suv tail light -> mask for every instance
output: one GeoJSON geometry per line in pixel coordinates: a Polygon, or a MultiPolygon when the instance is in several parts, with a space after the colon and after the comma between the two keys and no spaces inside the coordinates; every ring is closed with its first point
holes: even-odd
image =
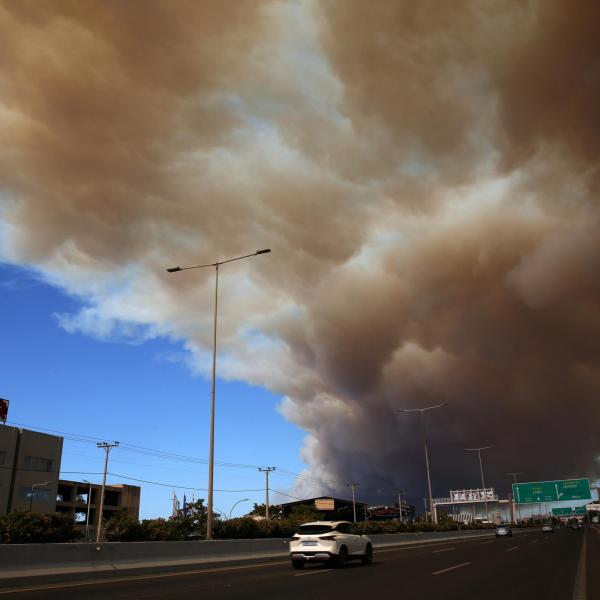
{"type": "Polygon", "coordinates": [[[294,536],[290,538],[290,541],[297,541],[301,539],[301,538],[297,536],[294,536]]]}
{"type": "Polygon", "coordinates": [[[328,541],[332,541],[336,539],[337,536],[335,535],[328,535],[324,536],[319,536],[319,539],[328,541]]]}

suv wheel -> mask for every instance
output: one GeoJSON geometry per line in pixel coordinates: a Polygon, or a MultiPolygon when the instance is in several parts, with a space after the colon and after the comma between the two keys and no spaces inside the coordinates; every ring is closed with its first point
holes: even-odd
{"type": "Polygon", "coordinates": [[[363,565],[367,565],[372,563],[373,561],[373,552],[371,544],[367,544],[366,549],[365,547],[365,552],[361,559],[363,565]]]}
{"type": "Polygon", "coordinates": [[[342,546],[339,550],[338,554],[335,560],[335,566],[338,568],[343,568],[347,565],[348,559],[348,552],[346,547],[342,546]]]}

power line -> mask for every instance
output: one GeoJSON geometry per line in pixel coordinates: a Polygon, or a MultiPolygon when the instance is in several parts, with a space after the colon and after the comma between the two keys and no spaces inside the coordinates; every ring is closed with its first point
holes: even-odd
{"type": "Polygon", "coordinates": [[[38,473],[63,474],[73,474],[96,475],[102,475],[102,472],[71,471],[62,471],[39,469],[34,469],[22,467],[0,466],[0,469],[33,472],[38,473]]]}
{"type": "Polygon", "coordinates": [[[273,492],[277,493],[283,496],[284,496],[298,500],[304,500],[304,498],[300,498],[286,493],[284,493],[275,489],[271,488],[273,492]]]}
{"type": "MultiPolygon", "coordinates": [[[[169,460],[173,460],[201,464],[208,464],[208,459],[184,455],[145,447],[125,442],[120,444],[119,449],[123,451],[162,458],[169,460]]],[[[99,438],[82,434],[75,434],[68,432],[10,421],[9,425],[29,428],[44,432],[48,432],[61,435],[65,439],[82,443],[96,444],[106,438],[99,438]]],[[[222,461],[215,461],[215,465],[223,467],[234,468],[256,469],[260,465],[255,465],[222,461]]]]}
{"type": "MultiPolygon", "coordinates": [[[[134,462],[116,459],[112,459],[111,463],[118,463],[137,466],[145,467],[155,469],[166,469],[174,471],[179,471],[196,475],[201,475],[200,471],[193,470],[182,468],[174,467],[170,465],[148,464],[134,462]]],[[[80,457],[94,459],[100,458],[89,455],[83,454],[75,452],[63,451],[63,455],[67,455],[80,457]]]]}
{"type": "MultiPolygon", "coordinates": [[[[0,469],[9,470],[25,471],[29,472],[53,474],[63,475],[68,474],[91,475],[103,475],[103,472],[71,471],[64,471],[33,469],[25,468],[21,467],[3,466],[0,465],[0,469]]],[[[114,477],[155,485],[166,487],[184,489],[198,491],[207,491],[207,488],[196,488],[188,486],[165,483],[141,479],[109,472],[107,474],[114,477]]],[[[220,489],[214,490],[219,492],[228,493],[253,492],[261,492],[265,491],[265,488],[260,488],[258,489],[220,489]]]]}
{"type": "MultiPolygon", "coordinates": [[[[203,458],[184,455],[127,443],[120,443],[119,450],[163,459],[197,464],[208,465],[209,461],[203,458]]],[[[96,444],[107,438],[102,438],[91,436],[84,434],[76,434],[69,432],[11,421],[10,420],[9,425],[28,428],[44,432],[59,434],[66,439],[80,443],[96,444]]],[[[324,481],[309,476],[302,473],[298,473],[278,467],[277,473],[291,478],[323,485],[328,485],[332,487],[341,487],[345,485],[345,482],[328,480],[324,481]]],[[[255,465],[215,460],[215,466],[226,468],[258,469],[261,465],[255,465]]],[[[153,465],[144,465],[138,464],[138,466],[145,466],[153,468],[153,465]]],[[[126,463],[126,461],[120,461],[119,462],[126,463]]]]}
{"type": "MultiPolygon", "coordinates": [[[[165,487],[176,488],[195,491],[208,491],[208,488],[198,488],[187,486],[175,485],[135,478],[114,473],[109,473],[111,476],[120,478],[144,483],[148,484],[161,486],[165,487]]],[[[259,489],[236,489],[232,490],[226,489],[215,489],[214,491],[229,493],[254,492],[261,492],[265,490],[265,488],[261,488],[259,489]]]]}

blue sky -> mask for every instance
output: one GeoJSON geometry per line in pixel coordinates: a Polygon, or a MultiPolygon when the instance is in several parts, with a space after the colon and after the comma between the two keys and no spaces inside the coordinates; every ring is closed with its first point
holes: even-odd
{"type": "MultiPolygon", "coordinates": [[[[269,246],[273,254],[225,266],[219,281],[219,376],[217,415],[216,459],[249,467],[218,467],[216,489],[256,490],[264,485],[256,466],[277,465],[272,486],[287,489],[303,466],[299,449],[310,466],[292,494],[348,493],[347,482],[359,482],[362,498],[391,504],[401,489],[421,508],[426,483],[416,418],[401,418],[397,409],[448,403],[449,409],[429,420],[434,495],[478,484],[478,464],[463,448],[493,445],[485,458],[486,480],[505,494],[513,470],[532,480],[598,475],[600,397],[599,226],[594,128],[588,123],[597,89],[564,85],[566,71],[587,82],[588,56],[598,37],[588,26],[560,61],[545,61],[548,30],[539,23],[556,23],[555,39],[567,37],[592,19],[583,11],[557,16],[541,2],[527,20],[512,5],[483,21],[477,11],[442,11],[435,21],[422,17],[418,2],[405,29],[407,11],[398,2],[381,11],[335,11],[328,3],[293,1],[224,4],[160,2],[150,11],[123,3],[92,2],[85,12],[65,3],[41,12],[33,5],[0,13],[6,35],[0,121],[7,143],[0,145],[0,314],[6,357],[0,364],[0,395],[10,398],[13,422],[94,436],[85,443],[67,438],[63,470],[99,472],[103,461],[94,439],[117,439],[123,445],[112,454],[111,472],[167,484],[143,487],[143,516],[169,513],[172,485],[205,487],[214,273],[207,269],[170,276],[164,267],[228,259],[269,246]],[[125,451],[125,443],[198,457],[196,462],[125,451]],[[544,72],[544,82],[522,74],[544,72]],[[122,23],[118,35],[106,23],[122,23]],[[564,427],[563,413],[577,426],[564,427]]],[[[219,492],[214,505],[224,512],[239,498],[263,499],[259,492],[219,492]]]]}
{"type": "MultiPolygon", "coordinates": [[[[162,338],[136,343],[100,341],[78,333],[68,333],[60,325],[56,315],[80,310],[82,303],[45,283],[38,273],[5,263],[0,265],[0,325],[4,346],[0,369],[0,396],[11,400],[9,423],[94,437],[202,459],[208,458],[208,439],[210,382],[190,371],[183,346],[162,338]]],[[[236,382],[218,381],[217,398],[215,459],[249,467],[215,467],[215,489],[238,490],[259,490],[264,488],[264,476],[254,467],[259,465],[280,467],[271,476],[271,487],[286,492],[294,478],[281,470],[297,473],[305,467],[298,454],[305,434],[277,412],[279,398],[261,388],[236,382]]],[[[109,472],[134,478],[184,487],[176,490],[178,497],[191,496],[193,488],[207,488],[207,466],[202,463],[171,460],[118,448],[111,453],[109,472]]],[[[104,455],[93,443],[73,440],[66,436],[61,470],[63,478],[100,481],[104,455]],[[83,471],[91,475],[72,473],[68,471],[83,471]]],[[[141,518],[170,514],[173,488],[142,483],[141,518]]],[[[244,497],[252,501],[239,504],[233,514],[242,514],[251,508],[251,502],[264,502],[264,491],[215,492],[214,503],[217,509],[228,513],[234,503],[244,497]]],[[[109,477],[111,483],[137,483],[123,478],[109,477]]],[[[196,497],[206,498],[206,492],[195,491],[196,497]]],[[[285,499],[275,495],[270,498],[275,502],[285,499]]]]}

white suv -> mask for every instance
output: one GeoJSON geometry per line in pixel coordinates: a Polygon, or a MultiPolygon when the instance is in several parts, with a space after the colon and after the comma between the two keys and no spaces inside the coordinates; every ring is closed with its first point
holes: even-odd
{"type": "Polygon", "coordinates": [[[290,558],[294,569],[301,569],[306,562],[331,562],[338,567],[344,567],[348,560],[359,559],[365,564],[371,564],[373,557],[372,543],[368,536],[360,534],[355,525],[346,521],[319,521],[304,524],[298,527],[297,533],[290,540],[290,558]]]}

